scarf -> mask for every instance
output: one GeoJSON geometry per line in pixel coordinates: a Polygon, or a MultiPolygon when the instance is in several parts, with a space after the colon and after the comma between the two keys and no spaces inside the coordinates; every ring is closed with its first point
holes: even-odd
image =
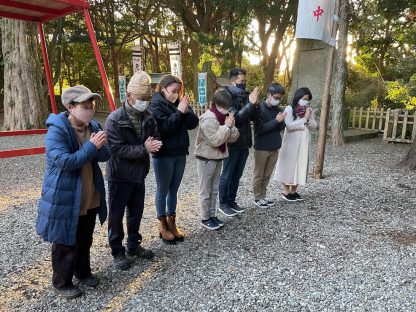
{"type": "MultiPolygon", "coordinates": [[[[215,114],[216,118],[220,124],[220,125],[224,125],[226,117],[226,116],[219,112],[215,104],[212,104],[210,110],[212,112],[215,114]]],[[[223,144],[218,147],[218,149],[223,153],[225,153],[226,149],[226,143],[223,144]]]]}
{"type": "Polygon", "coordinates": [[[296,115],[300,117],[301,118],[303,118],[306,112],[306,108],[309,106],[302,106],[298,104],[295,107],[295,109],[296,115]]]}
{"type": "Polygon", "coordinates": [[[138,137],[139,142],[141,142],[141,120],[142,114],[130,106],[127,102],[127,99],[125,103],[126,112],[128,117],[132,123],[137,137],[138,137]]]}

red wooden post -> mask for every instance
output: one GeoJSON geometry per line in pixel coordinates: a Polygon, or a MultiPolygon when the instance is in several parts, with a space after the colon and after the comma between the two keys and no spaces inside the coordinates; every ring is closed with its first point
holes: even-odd
{"type": "Polygon", "coordinates": [[[38,24],[38,28],[40,37],[42,52],[46,75],[48,87],[51,103],[53,113],[56,114],[58,113],[56,105],[55,97],[52,79],[50,69],[49,60],[46,45],[44,33],[43,28],[43,24],[44,23],[40,22],[38,24]]]}
{"type": "MultiPolygon", "coordinates": [[[[93,27],[88,9],[84,9],[83,11],[86,24],[89,34],[91,42],[94,52],[103,83],[105,90],[110,106],[111,111],[114,111],[116,109],[113,98],[111,92],[109,83],[100,52],[93,27]]],[[[119,73],[114,73],[117,74],[119,73]]]]}

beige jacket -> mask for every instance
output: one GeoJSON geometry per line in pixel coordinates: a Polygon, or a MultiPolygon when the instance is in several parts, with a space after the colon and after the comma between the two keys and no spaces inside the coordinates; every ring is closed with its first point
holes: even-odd
{"type": "MultiPolygon", "coordinates": [[[[295,177],[298,154],[301,135],[301,132],[305,130],[306,126],[305,127],[306,119],[304,118],[298,118],[295,120],[293,116],[293,109],[289,104],[284,111],[287,113],[285,120],[286,127],[285,130],[281,148],[279,152],[279,157],[276,166],[274,180],[275,181],[287,184],[293,184],[295,177]]],[[[309,130],[316,129],[317,125],[313,110],[309,118],[309,130]]],[[[311,143],[310,135],[308,145],[311,143]]]]}
{"type": "Polygon", "coordinates": [[[231,129],[225,125],[220,125],[214,113],[209,110],[208,109],[200,118],[199,126],[196,138],[195,147],[195,155],[203,158],[215,160],[219,160],[229,157],[228,146],[223,154],[218,147],[223,144],[235,142],[239,136],[238,130],[234,125],[231,129]]]}

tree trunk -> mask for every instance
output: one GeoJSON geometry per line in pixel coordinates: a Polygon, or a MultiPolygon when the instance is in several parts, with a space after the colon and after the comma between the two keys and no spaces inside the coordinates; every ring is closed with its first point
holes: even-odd
{"type": "Polygon", "coordinates": [[[195,103],[198,99],[198,68],[200,53],[200,48],[199,44],[195,40],[191,39],[189,46],[191,50],[192,56],[192,68],[194,68],[193,86],[192,87],[195,103]]]}
{"type": "Polygon", "coordinates": [[[119,57],[118,53],[117,53],[114,45],[112,45],[111,48],[111,54],[113,69],[114,93],[113,95],[115,99],[119,99],[120,98],[119,89],[119,76],[118,78],[119,72],[119,62],[118,57],[119,57]]]}
{"type": "Polygon", "coordinates": [[[399,165],[404,167],[408,167],[412,170],[416,170],[416,136],[413,140],[413,142],[409,151],[407,155],[399,164],[399,165]]]}
{"type": "Polygon", "coordinates": [[[349,12],[349,0],[341,0],[340,13],[339,38],[339,47],[337,55],[337,62],[334,83],[335,88],[331,106],[333,107],[332,116],[332,126],[331,124],[332,141],[333,145],[338,146],[345,144],[344,137],[344,130],[343,113],[345,105],[345,95],[347,72],[347,66],[346,59],[348,43],[348,34],[349,12]]]}
{"type": "Polygon", "coordinates": [[[4,130],[23,130],[44,127],[44,122],[48,113],[47,101],[42,86],[42,79],[44,74],[41,68],[40,59],[40,50],[37,35],[37,26],[35,23],[6,19],[0,21],[2,36],[2,47],[4,63],[4,130]]]}

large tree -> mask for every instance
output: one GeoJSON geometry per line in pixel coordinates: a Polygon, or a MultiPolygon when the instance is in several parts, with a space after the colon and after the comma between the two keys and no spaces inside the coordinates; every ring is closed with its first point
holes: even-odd
{"type": "Polygon", "coordinates": [[[265,77],[264,83],[266,88],[273,80],[275,75],[275,71],[279,70],[282,60],[285,58],[286,50],[290,45],[285,45],[285,41],[291,43],[291,41],[284,37],[288,34],[288,29],[295,26],[294,25],[296,19],[297,5],[297,1],[281,0],[276,0],[272,1],[266,0],[252,0],[251,2],[258,24],[258,34],[260,39],[261,63],[265,77]],[[272,45],[271,51],[269,53],[269,46],[272,45]],[[279,49],[281,49],[282,53],[279,53],[279,49]]]}
{"type": "Polygon", "coordinates": [[[4,130],[20,130],[44,127],[44,122],[48,113],[46,94],[42,86],[43,71],[40,62],[40,50],[37,35],[37,25],[30,22],[6,19],[1,19],[0,24],[2,36],[2,49],[4,64],[4,130]]]}
{"type": "Polygon", "coordinates": [[[346,59],[348,43],[349,6],[349,0],[340,0],[340,5],[339,38],[339,42],[336,57],[337,60],[334,78],[334,93],[331,99],[332,104],[331,133],[332,139],[332,143],[337,146],[344,144],[344,131],[343,133],[344,126],[343,113],[345,105],[345,94],[347,74],[347,64],[346,59]]]}

